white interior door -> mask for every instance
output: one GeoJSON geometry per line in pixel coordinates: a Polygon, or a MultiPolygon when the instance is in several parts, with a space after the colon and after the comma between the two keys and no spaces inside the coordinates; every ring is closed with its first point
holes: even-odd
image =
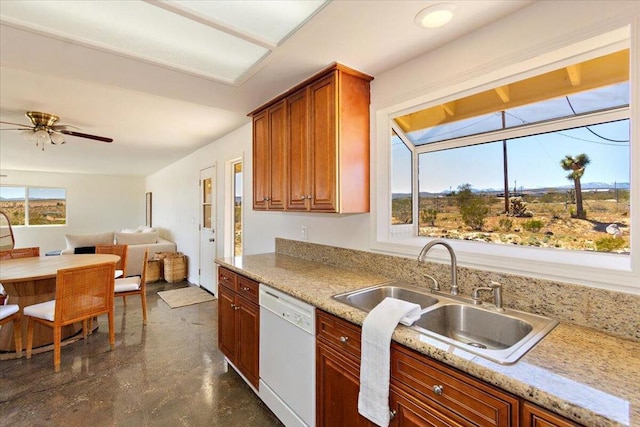
{"type": "Polygon", "coordinates": [[[216,294],[216,286],[214,260],[216,256],[216,240],[218,236],[216,234],[216,207],[215,203],[216,199],[215,192],[215,165],[200,171],[200,232],[199,285],[213,294],[216,294]]]}

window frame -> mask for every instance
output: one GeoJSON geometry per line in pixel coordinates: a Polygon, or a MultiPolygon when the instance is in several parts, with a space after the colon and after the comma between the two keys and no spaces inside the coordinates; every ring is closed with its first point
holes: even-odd
{"type": "MultiPolygon", "coordinates": [[[[225,257],[231,257],[235,256],[235,223],[234,219],[235,213],[235,176],[234,165],[238,163],[242,164],[243,171],[242,184],[242,196],[243,208],[241,214],[242,225],[246,225],[244,203],[246,200],[245,188],[246,174],[244,173],[246,166],[246,162],[244,156],[244,152],[231,157],[225,161],[225,175],[224,184],[225,188],[224,205],[224,251],[225,257]]],[[[244,255],[245,249],[245,241],[244,236],[241,242],[241,250],[244,255]]]]}
{"type": "MultiPolygon", "coordinates": [[[[574,117],[498,131],[491,134],[492,141],[519,134],[533,127],[541,128],[568,121],[589,123],[595,117],[616,117],[627,113],[630,120],[630,182],[633,189],[640,188],[640,128],[638,101],[640,97],[638,70],[634,66],[638,56],[635,48],[631,46],[631,32],[628,26],[508,67],[498,67],[480,77],[471,79],[460,76],[451,80],[449,85],[432,89],[402,102],[375,111],[375,130],[377,181],[373,196],[378,208],[372,214],[372,250],[414,257],[425,244],[434,238],[417,236],[418,224],[414,224],[411,231],[399,229],[394,230],[390,220],[391,208],[391,151],[389,142],[392,134],[393,118],[510,83],[555,69],[624,49],[630,48],[630,106],[604,112],[591,113],[574,117]]],[[[450,239],[448,243],[454,247],[460,265],[500,273],[571,283],[640,294],[640,210],[633,208],[640,203],[640,191],[633,191],[630,195],[631,213],[631,254],[627,256],[599,252],[571,251],[533,247],[503,245],[450,239]]],[[[448,254],[435,248],[429,259],[449,263],[448,254]]],[[[480,141],[487,134],[481,134],[459,139],[480,141]]],[[[443,144],[460,144],[461,140],[452,140],[443,144]]],[[[417,155],[415,155],[413,168],[417,167],[417,155]]]]}

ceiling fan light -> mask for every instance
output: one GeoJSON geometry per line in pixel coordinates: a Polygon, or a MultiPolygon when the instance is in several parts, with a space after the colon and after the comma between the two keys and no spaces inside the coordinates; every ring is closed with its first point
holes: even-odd
{"type": "Polygon", "coordinates": [[[49,133],[45,130],[39,129],[41,130],[39,130],[35,132],[36,142],[39,144],[44,144],[51,141],[50,140],[49,133]]]}
{"type": "Polygon", "coordinates": [[[27,141],[31,143],[35,143],[36,142],[36,138],[35,133],[33,130],[24,130],[20,132],[20,135],[27,141]]]}
{"type": "Polygon", "coordinates": [[[58,133],[52,132],[50,136],[52,144],[64,144],[65,142],[64,136],[63,135],[58,133]]]}

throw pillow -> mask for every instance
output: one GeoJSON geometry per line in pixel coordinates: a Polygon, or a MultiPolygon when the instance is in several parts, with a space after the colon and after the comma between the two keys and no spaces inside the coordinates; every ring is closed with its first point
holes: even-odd
{"type": "Polygon", "coordinates": [[[137,232],[146,233],[154,232],[156,231],[154,228],[146,226],[139,226],[136,230],[137,232]]]}
{"type": "Polygon", "coordinates": [[[96,250],[95,246],[87,246],[85,247],[78,247],[74,248],[74,254],[95,254],[96,250]]]}
{"type": "Polygon", "coordinates": [[[113,244],[114,240],[114,232],[104,232],[106,233],[84,234],[78,235],[66,234],[65,237],[67,249],[73,249],[79,247],[83,247],[99,245],[106,244],[104,245],[109,245],[113,244]]]}
{"type": "Polygon", "coordinates": [[[126,245],[151,244],[157,243],[159,233],[157,232],[137,233],[116,233],[116,243],[126,245]]]}

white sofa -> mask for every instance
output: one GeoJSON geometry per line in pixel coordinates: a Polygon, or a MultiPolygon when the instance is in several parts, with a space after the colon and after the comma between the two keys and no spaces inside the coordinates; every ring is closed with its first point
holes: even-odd
{"type": "Polygon", "coordinates": [[[176,252],[177,248],[175,243],[161,238],[156,230],[143,231],[129,230],[122,232],[109,232],[89,234],[75,235],[65,234],[66,248],[61,251],[61,255],[65,255],[74,254],[80,248],[89,248],[104,244],[124,244],[128,246],[125,276],[130,276],[141,275],[144,252],[148,247],[150,258],[158,252],[176,252]]]}

